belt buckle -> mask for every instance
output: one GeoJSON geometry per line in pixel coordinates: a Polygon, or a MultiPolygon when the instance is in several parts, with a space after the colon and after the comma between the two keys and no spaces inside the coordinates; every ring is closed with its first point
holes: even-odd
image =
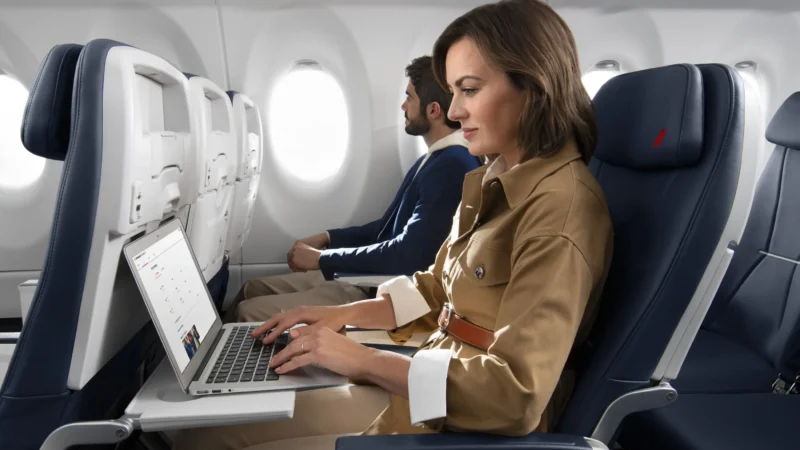
{"type": "Polygon", "coordinates": [[[441,319],[439,325],[440,331],[445,332],[449,326],[453,310],[450,304],[448,303],[444,305],[442,312],[445,314],[444,320],[444,324],[441,323],[441,319]]]}

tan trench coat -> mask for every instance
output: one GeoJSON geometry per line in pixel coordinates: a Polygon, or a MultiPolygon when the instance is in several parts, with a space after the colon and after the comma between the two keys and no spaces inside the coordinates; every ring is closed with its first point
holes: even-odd
{"type": "Polygon", "coordinates": [[[611,262],[613,235],[608,209],[602,190],[582,160],[573,140],[557,154],[547,158],[534,158],[497,175],[496,165],[483,167],[466,174],[461,205],[454,218],[452,230],[429,271],[414,274],[414,284],[432,310],[427,314],[389,333],[396,342],[405,341],[414,333],[435,331],[422,349],[453,349],[447,376],[446,417],[414,426],[410,423],[409,400],[398,396],[363,434],[396,434],[435,432],[443,430],[488,432],[514,436],[550,430],[566,404],[573,388],[573,374],[564,367],[572,348],[584,340],[597,313],[599,296],[611,262]],[[445,302],[450,302],[458,314],[473,323],[494,332],[494,342],[486,352],[438,331],[436,320],[445,302]]]}

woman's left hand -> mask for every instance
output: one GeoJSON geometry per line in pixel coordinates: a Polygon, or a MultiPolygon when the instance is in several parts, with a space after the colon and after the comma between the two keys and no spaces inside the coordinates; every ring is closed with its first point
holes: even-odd
{"type": "Polygon", "coordinates": [[[301,327],[290,331],[290,335],[293,339],[282,351],[273,356],[270,366],[275,367],[275,373],[281,374],[311,364],[319,366],[339,374],[352,378],[363,378],[366,374],[367,369],[375,350],[362,345],[326,327],[301,327]]]}

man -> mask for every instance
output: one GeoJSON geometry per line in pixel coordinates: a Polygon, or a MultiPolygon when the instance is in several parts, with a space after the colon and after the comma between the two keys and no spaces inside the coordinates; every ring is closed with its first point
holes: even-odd
{"type": "MultiPolygon", "coordinates": [[[[424,56],[414,60],[405,70],[409,81],[402,109],[406,119],[405,132],[411,135],[423,137],[429,149],[407,173],[393,201],[380,219],[365,225],[331,230],[298,240],[288,254],[288,265],[296,273],[247,281],[237,296],[236,316],[239,321],[263,321],[284,310],[303,305],[332,305],[343,304],[368,298],[371,292],[367,289],[332,281],[335,272],[355,272],[394,275],[409,275],[428,268],[451,229],[453,216],[460,201],[464,174],[480,166],[479,160],[469,154],[459,123],[451,121],[446,117],[452,97],[435,82],[430,56],[424,56]]],[[[234,320],[231,314],[227,320],[234,320]]]]}

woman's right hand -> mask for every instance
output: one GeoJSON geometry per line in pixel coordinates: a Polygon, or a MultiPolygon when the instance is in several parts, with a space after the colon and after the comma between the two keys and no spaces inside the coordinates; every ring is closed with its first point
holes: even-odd
{"type": "Polygon", "coordinates": [[[277,314],[265,322],[250,335],[256,339],[268,332],[270,333],[263,339],[263,343],[267,344],[272,342],[285,331],[296,325],[305,323],[309,328],[309,332],[322,327],[327,327],[334,331],[338,331],[347,325],[348,315],[348,305],[340,306],[302,306],[277,314]]]}

